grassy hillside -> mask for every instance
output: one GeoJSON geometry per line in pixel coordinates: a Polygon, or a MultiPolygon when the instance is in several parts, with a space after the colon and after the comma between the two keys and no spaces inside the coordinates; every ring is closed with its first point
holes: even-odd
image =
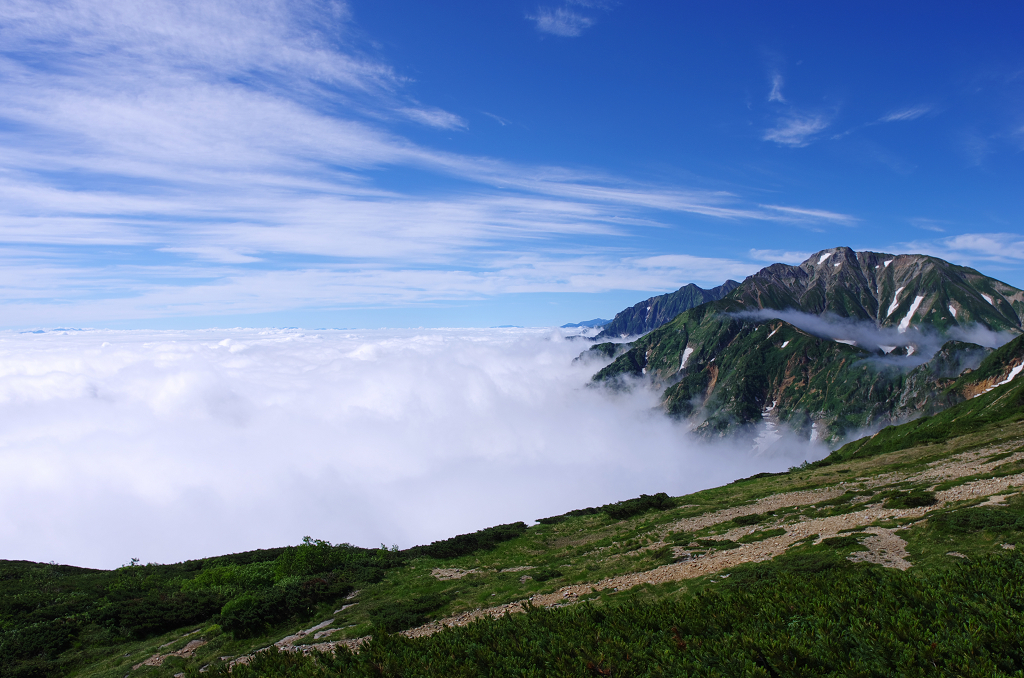
{"type": "Polygon", "coordinates": [[[213,674],[252,675],[767,675],[1015,675],[1024,668],[1021,633],[1024,562],[1016,549],[1024,529],[1024,380],[1016,380],[931,418],[888,429],[871,439],[842,448],[825,460],[676,498],[659,493],[543,519],[531,528],[519,522],[411,549],[364,549],[309,539],[297,546],[166,565],[131,564],[112,572],[9,560],[0,564],[0,675],[161,676],[213,674]]]}

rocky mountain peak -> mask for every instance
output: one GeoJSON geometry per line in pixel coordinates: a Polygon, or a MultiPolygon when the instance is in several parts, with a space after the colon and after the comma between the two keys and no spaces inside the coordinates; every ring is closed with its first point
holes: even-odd
{"type": "Polygon", "coordinates": [[[969,268],[956,265],[928,255],[857,252],[848,247],[836,247],[817,252],[799,265],[774,264],[750,276],[732,296],[746,305],[777,310],[793,309],[816,315],[830,314],[874,322],[878,326],[895,326],[904,332],[909,326],[930,325],[943,329],[954,326],[979,325],[994,330],[1024,331],[1024,292],[969,268]]]}

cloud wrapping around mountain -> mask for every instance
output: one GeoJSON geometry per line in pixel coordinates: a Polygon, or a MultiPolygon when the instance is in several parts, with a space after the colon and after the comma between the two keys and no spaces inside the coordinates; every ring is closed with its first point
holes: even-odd
{"type": "Polygon", "coordinates": [[[402,548],[510,521],[533,519],[658,491],[678,495],[759,472],[783,470],[808,458],[808,448],[795,447],[754,458],[749,442],[699,447],[683,426],[656,410],[658,394],[642,388],[623,395],[586,387],[595,368],[570,364],[587,345],[550,330],[430,330],[374,331],[206,330],[193,332],[95,331],[0,335],[0,410],[6,423],[0,433],[0,514],[0,547],[5,558],[56,561],[85,566],[116,567],[130,560],[168,562],[299,542],[304,535],[367,546],[398,543],[402,548]]]}
{"type": "Polygon", "coordinates": [[[915,346],[913,354],[909,356],[891,356],[875,358],[890,364],[911,368],[927,362],[948,340],[958,340],[996,349],[1017,336],[1008,332],[997,332],[978,325],[967,327],[951,327],[943,333],[929,326],[911,326],[901,333],[897,327],[878,327],[873,322],[853,319],[830,314],[820,316],[792,310],[780,311],[767,308],[755,311],[735,313],[735,317],[742,319],[763,320],[779,319],[816,336],[833,340],[854,341],[857,346],[870,351],[879,349],[892,351],[892,347],[915,346]]]}

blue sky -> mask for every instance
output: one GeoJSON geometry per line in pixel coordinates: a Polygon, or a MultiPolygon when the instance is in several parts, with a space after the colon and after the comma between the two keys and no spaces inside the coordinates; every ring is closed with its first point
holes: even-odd
{"type": "Polygon", "coordinates": [[[445,2],[377,0],[279,2],[71,0],[67,2],[0,1],[0,327],[190,327],[262,325],[316,327],[547,325],[611,315],[625,306],[692,281],[708,287],[831,246],[935,254],[1024,288],[1024,50],[1019,35],[1024,5],[996,2],[982,9],[950,3],[859,3],[445,2]]]}

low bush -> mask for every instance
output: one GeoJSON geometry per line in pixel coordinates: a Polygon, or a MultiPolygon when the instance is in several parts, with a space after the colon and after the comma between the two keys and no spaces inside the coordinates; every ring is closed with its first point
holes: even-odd
{"type": "Polygon", "coordinates": [[[318,603],[342,597],[353,589],[352,584],[331,574],[298,580],[290,580],[261,591],[243,593],[225,604],[221,610],[221,628],[240,638],[254,636],[273,626],[291,618],[305,619],[315,612],[318,603]]]}
{"type": "MultiPolygon", "coordinates": [[[[968,676],[1014,676],[1024,669],[1024,556],[1012,554],[979,559],[945,573],[926,576],[868,566],[833,566],[843,558],[828,559],[825,552],[786,559],[785,568],[771,568],[772,576],[738,582],[736,574],[692,596],[642,603],[625,595],[622,604],[596,606],[584,603],[560,609],[529,609],[527,613],[495,619],[487,618],[428,637],[416,639],[377,633],[356,654],[340,647],[336,653],[309,656],[271,651],[257,655],[251,664],[235,666],[231,678],[371,676],[699,676],[968,676]]],[[[224,666],[205,675],[228,676],[224,666]]]]}
{"type": "Polygon", "coordinates": [[[653,510],[666,510],[676,507],[675,503],[664,491],[653,495],[642,494],[637,498],[623,501],[603,506],[602,510],[613,519],[620,520],[635,516],[653,510]]]}
{"type": "Polygon", "coordinates": [[[113,600],[102,606],[94,615],[95,620],[130,638],[140,639],[195,623],[203,622],[219,611],[226,601],[216,591],[182,592],[171,593],[154,591],[142,597],[113,600]]]}
{"type": "Polygon", "coordinates": [[[604,505],[596,508],[592,507],[570,511],[561,515],[538,519],[540,524],[558,524],[571,517],[604,514],[616,520],[626,519],[653,510],[666,510],[676,507],[676,502],[664,492],[660,492],[653,495],[642,494],[636,498],[604,505]]]}
{"type": "Polygon", "coordinates": [[[542,582],[563,576],[563,574],[560,570],[553,568],[543,568],[532,572],[530,575],[532,579],[538,582],[542,582]]]}
{"type": "Polygon", "coordinates": [[[906,492],[898,492],[892,495],[884,504],[884,508],[904,509],[924,507],[935,505],[938,501],[934,492],[919,490],[913,490],[906,492]]]}
{"type": "Polygon", "coordinates": [[[739,516],[732,519],[733,523],[739,526],[748,526],[755,525],[766,519],[765,515],[757,513],[739,516]]]}
{"type": "Polygon", "coordinates": [[[519,537],[528,529],[524,521],[487,528],[473,533],[460,535],[445,540],[433,542],[426,546],[415,546],[402,553],[412,557],[425,556],[441,559],[454,558],[470,554],[477,551],[494,549],[500,543],[519,537]]]}
{"type": "Polygon", "coordinates": [[[986,530],[997,531],[1024,530],[1024,515],[1006,509],[975,507],[932,516],[929,521],[939,531],[951,533],[972,533],[986,530]]]}
{"type": "Polygon", "coordinates": [[[858,537],[851,535],[840,536],[830,537],[822,540],[822,544],[832,548],[841,549],[858,546],[859,545],[859,541],[858,537]]]}
{"type": "Polygon", "coordinates": [[[387,632],[392,633],[421,625],[429,620],[434,613],[449,603],[452,599],[440,594],[431,594],[416,597],[406,601],[389,601],[381,604],[369,613],[374,624],[384,628],[387,632]]]}
{"type": "Polygon", "coordinates": [[[784,535],[787,531],[783,528],[775,528],[777,529],[759,531],[746,535],[738,539],[738,542],[743,544],[747,543],[751,543],[764,540],[770,538],[784,535]]]}

